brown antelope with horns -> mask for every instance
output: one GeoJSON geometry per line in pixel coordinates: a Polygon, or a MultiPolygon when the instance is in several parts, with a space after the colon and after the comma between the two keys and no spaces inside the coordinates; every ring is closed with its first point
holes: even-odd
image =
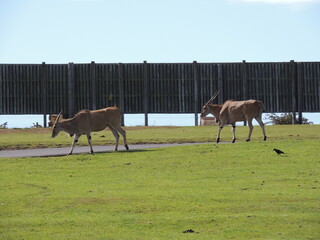
{"type": "Polygon", "coordinates": [[[90,148],[90,152],[93,153],[93,150],[91,140],[91,132],[101,131],[107,127],[111,130],[115,138],[116,142],[115,150],[116,152],[118,148],[119,136],[118,132],[123,136],[125,149],[129,150],[126,140],[126,132],[121,127],[121,114],[120,109],[115,106],[98,110],[88,111],[90,110],[83,110],[77,113],[73,118],[65,119],[61,120],[62,113],[60,112],[55,121],[53,128],[52,134],[52,138],[56,137],[60,131],[64,131],[68,133],[71,137],[74,136],[74,138],[71,149],[68,155],[71,155],[76,144],[78,140],[81,135],[86,135],[87,137],[90,148]]]}
{"type": "Polygon", "coordinates": [[[264,124],[262,121],[262,114],[265,110],[264,106],[262,102],[258,100],[253,100],[253,99],[241,101],[227,100],[223,105],[211,104],[214,99],[218,96],[219,92],[218,90],[211,99],[207,102],[205,104],[202,109],[201,113],[201,117],[206,117],[210,112],[215,118],[217,123],[219,123],[219,128],[217,137],[216,142],[219,143],[220,139],[220,133],[223,127],[228,124],[232,124],[233,136],[232,143],[234,143],[236,139],[236,134],[235,136],[236,128],[236,122],[241,121],[248,121],[249,133],[248,137],[245,141],[250,141],[253,128],[252,121],[254,117],[259,124],[262,130],[264,136],[264,140],[266,140],[266,136],[264,124]]]}

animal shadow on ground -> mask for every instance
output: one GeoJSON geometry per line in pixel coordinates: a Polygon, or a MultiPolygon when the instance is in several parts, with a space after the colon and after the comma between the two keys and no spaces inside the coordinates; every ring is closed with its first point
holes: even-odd
{"type": "MultiPolygon", "coordinates": [[[[162,149],[135,149],[131,150],[119,150],[115,152],[116,151],[108,151],[100,152],[102,151],[92,153],[92,154],[89,152],[83,152],[79,153],[75,152],[72,154],[72,156],[77,155],[81,155],[85,156],[86,155],[91,156],[103,154],[110,153],[114,153],[119,154],[128,153],[143,152],[162,151],[162,149]]],[[[62,157],[68,157],[68,155],[66,154],[55,154],[57,155],[52,155],[36,156],[33,158],[41,158],[45,157],[49,158],[62,157]]]]}
{"type": "Polygon", "coordinates": [[[124,150],[112,151],[98,152],[93,154],[97,154],[112,153],[120,154],[129,153],[147,152],[160,151],[164,150],[162,149],[158,148],[160,149],[134,149],[124,150]]]}

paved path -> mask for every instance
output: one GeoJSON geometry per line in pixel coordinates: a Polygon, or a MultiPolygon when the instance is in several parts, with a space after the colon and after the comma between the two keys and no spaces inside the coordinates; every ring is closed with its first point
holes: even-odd
{"type": "MultiPolygon", "coordinates": [[[[0,158],[4,158],[29,157],[36,157],[63,156],[68,154],[70,147],[65,147],[63,148],[52,148],[38,149],[16,150],[6,150],[0,151],[0,158]]],[[[175,146],[186,145],[205,144],[203,143],[183,143],[179,144],[177,143],[175,144],[145,144],[129,145],[130,150],[144,149],[153,148],[168,147],[175,146]]],[[[114,150],[114,146],[109,145],[107,146],[92,146],[95,153],[102,152],[109,152],[114,150]]],[[[80,146],[74,148],[73,154],[89,153],[89,146],[80,146]]],[[[119,151],[125,151],[125,147],[119,144],[119,151]]]]}

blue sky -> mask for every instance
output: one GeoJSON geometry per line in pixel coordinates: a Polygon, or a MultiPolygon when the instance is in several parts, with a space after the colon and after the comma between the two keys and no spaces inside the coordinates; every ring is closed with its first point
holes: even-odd
{"type": "MultiPolygon", "coordinates": [[[[66,63],[70,62],[81,63],[88,63],[92,61],[99,63],[131,63],[147,61],[152,62],[191,62],[195,60],[199,62],[238,62],[245,60],[249,62],[278,61],[320,61],[320,0],[156,0],[23,0],[0,0],[0,63],[66,63]]],[[[15,123],[6,116],[0,116],[0,124],[9,120],[9,127],[26,127],[19,125],[20,119],[15,123]]],[[[33,122],[42,121],[42,117],[37,115],[37,119],[30,119],[27,126],[31,126],[33,122]]],[[[319,117],[314,117],[310,119],[319,124],[319,117]]],[[[194,122],[191,115],[190,124],[194,122]]],[[[144,124],[142,119],[138,124],[144,124]]]]}
{"type": "Polygon", "coordinates": [[[258,61],[320,61],[320,0],[161,0],[157,1],[145,0],[0,0],[0,63],[65,63],[69,62],[84,63],[95,61],[99,63],[122,62],[141,62],[145,60],[149,62],[191,62],[195,59],[199,62],[238,62],[244,60],[249,62],[258,61]]]}

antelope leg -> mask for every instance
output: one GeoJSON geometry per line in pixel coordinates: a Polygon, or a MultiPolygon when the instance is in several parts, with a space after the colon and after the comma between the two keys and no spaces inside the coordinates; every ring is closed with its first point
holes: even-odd
{"type": "Polygon", "coordinates": [[[257,121],[262,129],[262,130],[264,137],[264,141],[266,141],[267,137],[265,131],[265,125],[262,121],[261,117],[255,119],[257,120],[257,121]]]}
{"type": "Polygon", "coordinates": [[[223,128],[223,126],[220,126],[218,130],[218,133],[216,141],[218,144],[220,141],[220,135],[221,131],[223,128]]]}
{"type": "Polygon", "coordinates": [[[249,132],[249,134],[247,140],[246,139],[247,142],[250,141],[252,132],[253,130],[252,119],[250,120],[248,120],[249,132]]]}
{"type": "Polygon", "coordinates": [[[234,143],[236,139],[236,134],[235,136],[236,131],[236,127],[235,124],[232,124],[232,128],[233,136],[232,143],[234,143]]]}
{"type": "Polygon", "coordinates": [[[113,151],[117,151],[118,150],[119,136],[118,132],[113,128],[109,126],[109,127],[112,132],[114,136],[116,141],[115,150],[113,151]]]}
{"type": "Polygon", "coordinates": [[[120,126],[115,129],[122,135],[122,136],[124,140],[124,145],[127,151],[128,149],[129,151],[129,148],[127,144],[126,136],[126,132],[127,131],[123,130],[120,126]]]}
{"type": "Polygon", "coordinates": [[[81,135],[80,134],[76,134],[74,135],[74,139],[72,145],[72,146],[68,154],[68,155],[72,155],[73,151],[73,150],[75,146],[78,141],[78,140],[81,135]]]}
{"type": "Polygon", "coordinates": [[[91,136],[89,132],[87,135],[88,143],[90,147],[90,153],[93,154],[93,149],[92,145],[91,136]]]}

